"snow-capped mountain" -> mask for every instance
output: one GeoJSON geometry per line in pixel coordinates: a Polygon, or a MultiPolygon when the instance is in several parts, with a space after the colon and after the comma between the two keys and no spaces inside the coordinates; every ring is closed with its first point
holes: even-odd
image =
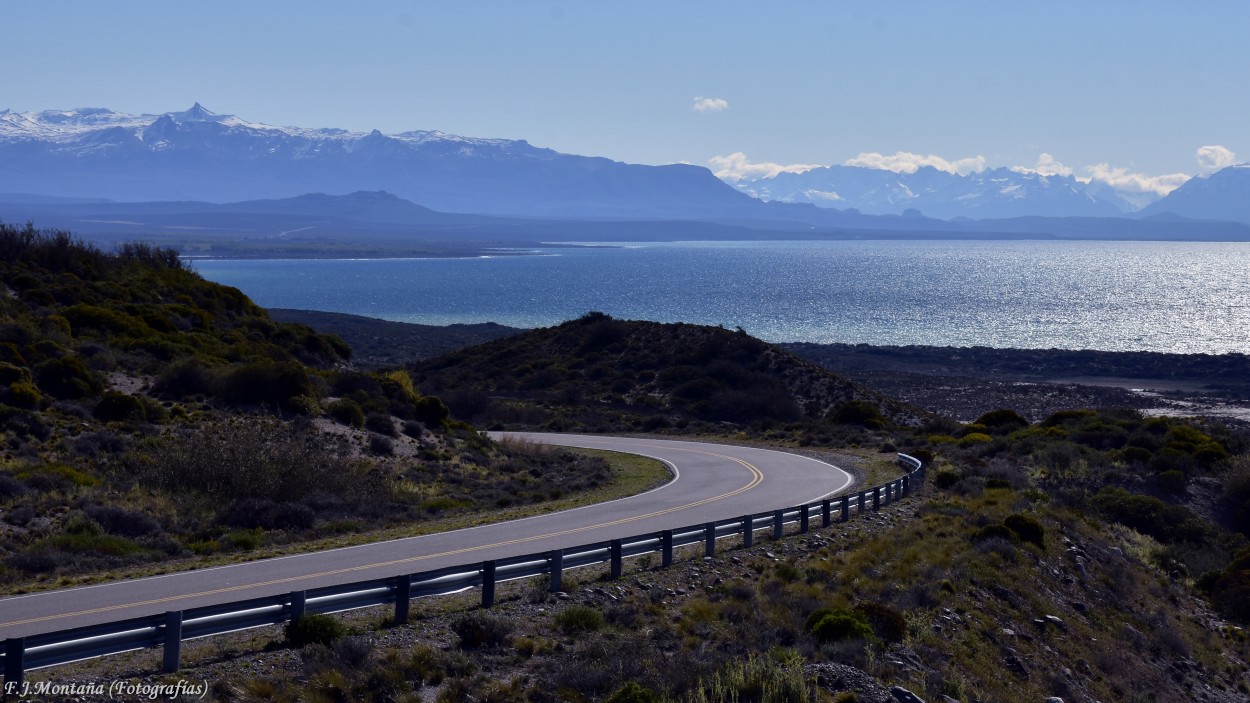
{"type": "Polygon", "coordinates": [[[742,181],[734,185],[741,191],[765,200],[814,204],[821,207],[852,208],[868,214],[901,214],[908,210],[918,210],[926,216],[947,219],[962,217],[978,219],[1029,216],[1120,216],[1132,208],[1110,190],[1091,186],[1070,176],[1050,175],[1000,168],[962,175],[925,166],[910,174],[856,166],[834,165],[797,173],[784,172],[768,178],[742,181]]]}
{"type": "Polygon", "coordinates": [[[761,205],[732,189],[703,168],[686,165],[651,166],[631,165],[600,158],[564,154],[519,140],[470,138],[434,131],[409,131],[397,134],[271,126],[209,111],[198,103],[188,110],[157,115],[134,115],[97,108],[19,113],[7,110],[0,112],[0,192],[67,197],[108,198],[121,201],[200,200],[219,202],[290,197],[311,192],[342,193],[385,190],[439,211],[561,217],[692,218],[711,216],[747,216],[761,205]]]}
{"type": "Polygon", "coordinates": [[[1144,216],[1171,214],[1194,218],[1250,222],[1250,163],[1243,163],[1192,178],[1160,200],[1143,209],[1140,214],[1144,216]]]}

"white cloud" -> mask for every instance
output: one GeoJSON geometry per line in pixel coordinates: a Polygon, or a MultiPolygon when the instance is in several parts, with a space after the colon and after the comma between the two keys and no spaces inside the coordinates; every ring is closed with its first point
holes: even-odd
{"type": "Polygon", "coordinates": [[[1236,164],[1236,154],[1226,147],[1215,145],[1209,145],[1198,148],[1196,158],[1203,171],[1214,171],[1236,164]]]}
{"type": "Polygon", "coordinates": [[[693,111],[702,113],[711,112],[719,112],[728,108],[729,104],[726,100],[719,98],[707,98],[699,96],[694,98],[693,111]]]}
{"type": "Polygon", "coordinates": [[[799,173],[820,167],[820,164],[792,164],[786,165],[766,162],[762,163],[751,163],[743,152],[736,152],[726,156],[715,156],[708,160],[715,175],[723,180],[734,182],[745,180],[754,180],[773,177],[782,172],[799,173]]]}
{"type": "Polygon", "coordinates": [[[1044,176],[1051,176],[1056,175],[1065,176],[1069,176],[1073,175],[1073,169],[1064,165],[1056,160],[1050,153],[1041,153],[1035,166],[1031,167],[1015,166],[1010,170],[1020,173],[1035,173],[1044,176]]]}
{"type": "Polygon", "coordinates": [[[1095,180],[1105,183],[1116,190],[1131,193],[1149,193],[1162,198],[1191,178],[1188,174],[1176,173],[1157,176],[1128,172],[1127,168],[1112,168],[1106,162],[1087,166],[1083,169],[1095,180]]]}
{"type": "Polygon", "coordinates": [[[873,152],[867,152],[845,162],[846,165],[893,171],[897,173],[914,173],[922,167],[930,166],[943,171],[965,175],[969,173],[983,171],[986,167],[986,158],[980,155],[951,161],[935,155],[922,155],[909,152],[897,152],[891,156],[873,152]]]}

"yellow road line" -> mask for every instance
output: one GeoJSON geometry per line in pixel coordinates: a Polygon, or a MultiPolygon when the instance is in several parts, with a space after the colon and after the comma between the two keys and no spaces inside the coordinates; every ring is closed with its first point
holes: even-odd
{"type": "Polygon", "coordinates": [[[759,469],[747,461],[726,455],[706,451],[673,447],[662,448],[703,454],[734,461],[751,471],[751,481],[732,491],[689,503],[644,514],[602,523],[499,542],[454,550],[302,575],[155,599],[0,623],[0,627],[10,627],[132,608],[154,605],[305,580],[417,562],[425,560],[518,544],[624,524],[684,510],[738,495],[755,487],[763,481],[764,475],[759,469]]]}

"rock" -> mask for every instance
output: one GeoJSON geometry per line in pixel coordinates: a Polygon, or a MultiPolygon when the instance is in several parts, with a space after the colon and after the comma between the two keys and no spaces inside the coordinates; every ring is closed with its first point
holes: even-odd
{"type": "Polygon", "coordinates": [[[897,686],[892,686],[888,691],[901,703],[925,703],[922,699],[907,689],[897,686]]]}
{"type": "Polygon", "coordinates": [[[1046,615],[1045,618],[1046,623],[1052,625],[1059,627],[1061,629],[1066,629],[1066,623],[1062,619],[1057,616],[1053,615],[1046,615]]]}
{"type": "Polygon", "coordinates": [[[899,703],[888,690],[879,684],[872,676],[861,670],[847,665],[830,663],[804,665],[804,672],[807,676],[816,678],[818,686],[830,693],[855,692],[858,703],[899,703]]]}
{"type": "Polygon", "coordinates": [[[1045,700],[1045,703],[1064,703],[1063,699],[1059,697],[1050,697],[1045,700]]]}
{"type": "Polygon", "coordinates": [[[1023,677],[1028,677],[1028,670],[1023,661],[1014,650],[1009,650],[1009,654],[1004,658],[1004,666],[1009,670],[1023,677]]]}

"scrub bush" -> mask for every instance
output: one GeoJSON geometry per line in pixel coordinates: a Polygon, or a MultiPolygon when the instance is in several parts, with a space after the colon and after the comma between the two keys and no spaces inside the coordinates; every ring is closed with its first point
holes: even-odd
{"type": "Polygon", "coordinates": [[[346,634],[346,627],[339,621],[330,615],[311,613],[303,616],[298,620],[286,624],[284,631],[287,642],[295,647],[302,648],[311,644],[318,644],[328,646],[346,634]]]}

